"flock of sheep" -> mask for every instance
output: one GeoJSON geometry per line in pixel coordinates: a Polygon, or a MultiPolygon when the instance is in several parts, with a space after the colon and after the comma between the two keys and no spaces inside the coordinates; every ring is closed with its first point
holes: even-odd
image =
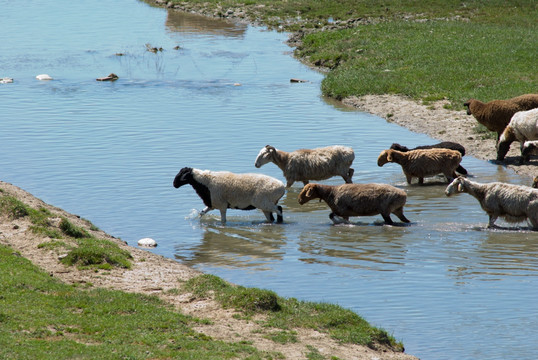
{"type": "MultiPolygon", "coordinates": [[[[323,200],[331,210],[329,217],[335,224],[349,222],[349,217],[381,215],[386,224],[393,224],[390,214],[396,215],[402,222],[410,222],[402,212],[408,196],[405,191],[387,184],[352,184],[354,171],[351,166],[355,156],[352,148],[338,145],[312,149],[302,149],[290,152],[283,151],[268,145],[261,149],[255,161],[256,169],[271,161],[281,169],[286,180],[286,187],[290,187],[296,182],[302,182],[304,186],[298,197],[298,202],[302,205],[313,199],[323,200]],[[341,176],[345,183],[339,186],[308,183],[313,180],[317,181],[328,179],[334,176],[341,176]]],[[[416,176],[419,184],[423,184],[424,178],[441,174],[447,178],[449,184],[445,191],[446,196],[465,192],[475,197],[489,217],[489,227],[495,227],[495,222],[500,216],[508,222],[528,221],[533,229],[538,230],[538,175],[534,180],[533,187],[498,182],[482,183],[471,181],[464,177],[468,172],[459,164],[466,152],[462,145],[450,141],[437,144],[410,149],[398,144],[392,144],[391,148],[381,152],[377,162],[380,167],[390,162],[399,164],[409,185],[416,176]]],[[[206,206],[201,212],[201,216],[213,209],[219,209],[222,224],[226,224],[226,213],[228,208],[244,210],[261,209],[269,222],[275,222],[274,213],[278,224],[283,222],[283,208],[277,204],[285,193],[284,182],[269,176],[260,174],[239,174],[223,171],[218,172],[184,167],[176,176],[173,183],[175,188],[190,184],[206,206]]],[[[469,113],[489,129],[498,132],[497,159],[502,162],[513,140],[521,143],[522,161],[527,161],[538,147],[538,94],[527,94],[508,100],[495,100],[485,104],[473,98],[465,103],[469,113]]]]}

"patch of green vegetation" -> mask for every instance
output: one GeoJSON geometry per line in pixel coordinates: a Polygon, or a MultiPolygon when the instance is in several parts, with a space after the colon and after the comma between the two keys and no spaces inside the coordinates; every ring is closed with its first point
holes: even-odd
{"type": "Polygon", "coordinates": [[[67,218],[63,217],[61,220],[59,227],[65,235],[75,238],[92,238],[92,237],[86,230],[71,223],[67,218]]]}
{"type": "Polygon", "coordinates": [[[25,204],[13,196],[3,194],[3,191],[0,197],[0,213],[4,214],[11,219],[16,219],[28,217],[31,223],[30,229],[33,233],[54,239],[65,239],[65,241],[53,241],[40,244],[39,246],[52,250],[60,248],[64,248],[69,251],[66,257],[61,260],[65,265],[75,265],[82,268],[92,267],[109,270],[114,267],[130,268],[132,257],[128,251],[120,249],[118,245],[111,241],[104,239],[98,239],[92,236],[88,231],[81,227],[75,225],[66,218],[62,217],[58,227],[54,227],[50,218],[57,217],[48,210],[42,207],[35,209],[25,204]],[[68,244],[68,242],[73,243],[73,245],[68,244]]]}
{"type": "Polygon", "coordinates": [[[277,343],[284,344],[293,343],[297,343],[298,341],[297,336],[297,332],[293,331],[289,331],[283,330],[284,331],[272,332],[270,333],[264,336],[264,337],[277,343]]]}
{"type": "Polygon", "coordinates": [[[373,347],[377,344],[387,345],[397,350],[403,350],[403,346],[384,330],[372,326],[365,320],[353,312],[336,305],[321,303],[306,302],[291,298],[287,299],[278,296],[271,291],[252,288],[245,288],[241,286],[232,286],[216,276],[206,274],[193,278],[185,283],[184,290],[191,292],[197,296],[204,297],[212,295],[224,308],[233,308],[246,313],[261,312],[267,315],[266,325],[272,327],[290,331],[290,323],[295,327],[308,328],[327,333],[333,338],[343,342],[365,345],[373,347]]]}
{"type": "Polygon", "coordinates": [[[260,359],[278,359],[278,354],[261,352],[248,344],[217,341],[192,329],[197,320],[179,313],[156,297],[102,289],[86,289],[61,283],[36,267],[27,260],[14,254],[12,249],[0,245],[0,359],[7,359],[135,359],[233,359],[237,358],[260,359]]]}
{"type": "Polygon", "coordinates": [[[491,139],[496,140],[497,138],[497,133],[495,132],[489,131],[485,126],[481,124],[477,124],[473,129],[473,131],[479,135],[480,135],[481,139],[491,139]]]}
{"type": "Polygon", "coordinates": [[[112,268],[115,266],[130,269],[132,256],[128,251],[122,249],[116,244],[108,240],[92,238],[82,238],[77,241],[78,246],[72,249],[61,261],[63,263],[67,265],[75,265],[81,268],[94,267],[107,270],[112,268]]]}
{"type": "Polygon", "coordinates": [[[38,245],[38,248],[43,249],[45,249],[55,251],[65,249],[69,249],[72,247],[65,243],[66,242],[55,240],[50,241],[44,242],[38,245]]]}

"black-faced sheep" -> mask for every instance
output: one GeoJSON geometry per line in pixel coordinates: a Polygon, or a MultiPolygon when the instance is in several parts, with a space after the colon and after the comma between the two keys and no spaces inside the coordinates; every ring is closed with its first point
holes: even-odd
{"type": "MultiPolygon", "coordinates": [[[[497,148],[497,161],[503,161],[509,149],[512,142],[516,141],[520,142],[521,151],[523,152],[523,145],[526,140],[538,140],[538,108],[530,110],[517,112],[513,117],[501,136],[497,148]]],[[[522,152],[522,157],[521,162],[524,162],[524,157],[522,152]]]]}
{"type": "Polygon", "coordinates": [[[462,177],[458,177],[446,188],[445,192],[446,196],[450,196],[456,193],[466,192],[476,198],[479,202],[483,210],[488,214],[489,218],[488,227],[495,227],[495,222],[498,217],[502,217],[509,222],[520,222],[527,219],[534,229],[538,229],[538,190],[527,186],[509,184],[499,182],[485,183],[483,184],[471,181],[462,177]]]}
{"type": "Polygon", "coordinates": [[[393,213],[402,221],[407,223],[410,222],[404,215],[403,210],[407,197],[406,192],[390,185],[380,184],[345,184],[336,186],[317,184],[307,184],[302,190],[298,197],[298,202],[302,205],[311,200],[318,198],[325,201],[332,211],[328,217],[336,224],[342,222],[335,217],[343,218],[347,224],[350,216],[370,216],[381,214],[386,224],[394,224],[389,214],[393,213]]]}
{"type": "Polygon", "coordinates": [[[538,107],[538,94],[526,94],[505,100],[493,100],[487,103],[485,103],[475,99],[471,99],[464,103],[464,106],[467,107],[467,114],[470,115],[472,114],[479,123],[485,126],[488,130],[497,132],[497,140],[498,140],[514,114],[519,111],[529,110],[538,107]]]}
{"type": "Polygon", "coordinates": [[[302,149],[291,152],[287,152],[277,149],[267,144],[265,147],[261,149],[255,161],[255,167],[258,168],[270,162],[274,163],[282,170],[287,182],[286,187],[291,187],[295,181],[302,181],[304,185],[308,184],[310,180],[324,180],[334,176],[341,176],[346,183],[352,183],[352,177],[355,170],[350,167],[355,157],[352,148],[343,146],[331,146],[313,149],[302,149]]]}
{"type": "MultiPolygon", "coordinates": [[[[419,150],[424,149],[441,148],[454,150],[459,151],[462,157],[465,155],[465,150],[464,146],[458,143],[454,142],[445,141],[437,144],[432,145],[428,145],[418,146],[412,149],[410,149],[405,146],[401,145],[397,143],[393,143],[389,149],[397,150],[403,152],[407,152],[411,150],[419,150]]],[[[456,172],[460,174],[467,175],[468,173],[466,169],[460,165],[456,168],[456,172]]]]}
{"type": "Polygon", "coordinates": [[[423,184],[425,177],[433,176],[442,173],[444,174],[449,182],[453,180],[456,176],[455,170],[459,165],[462,159],[461,155],[458,151],[447,149],[435,149],[413,150],[406,152],[402,152],[391,149],[381,151],[377,162],[380,167],[389,162],[392,162],[400,164],[407,180],[408,184],[411,184],[412,178],[416,176],[419,180],[419,184],[423,184]]]}
{"type": "Polygon", "coordinates": [[[228,208],[244,210],[252,210],[257,208],[262,210],[269,222],[274,222],[273,212],[277,213],[277,223],[283,222],[282,206],[276,205],[285,192],[284,184],[280,181],[269,176],[258,174],[238,174],[222,171],[217,172],[213,171],[195,169],[187,167],[181,169],[174,179],[173,186],[178,188],[186,184],[190,184],[202,200],[207,207],[200,212],[201,216],[213,209],[219,209],[221,216],[221,222],[224,226],[226,222],[226,212],[228,208]]]}

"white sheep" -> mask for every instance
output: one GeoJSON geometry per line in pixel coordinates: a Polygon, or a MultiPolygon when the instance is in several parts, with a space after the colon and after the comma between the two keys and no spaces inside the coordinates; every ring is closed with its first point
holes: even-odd
{"type": "Polygon", "coordinates": [[[378,166],[382,167],[385,163],[392,162],[400,164],[405,175],[408,184],[411,184],[412,178],[416,176],[419,180],[419,184],[423,184],[424,177],[433,176],[442,173],[445,175],[449,182],[457,176],[455,172],[461,161],[462,157],[459,151],[447,149],[436,148],[434,149],[427,149],[411,150],[407,152],[401,152],[393,149],[383,150],[378,157],[378,166]]]}
{"type": "Polygon", "coordinates": [[[302,149],[291,152],[287,152],[279,150],[272,146],[268,145],[261,149],[255,161],[255,167],[258,168],[270,162],[274,163],[282,170],[287,182],[286,187],[291,187],[295,181],[302,181],[304,185],[308,184],[310,180],[324,180],[334,176],[341,176],[346,183],[352,183],[352,177],[355,170],[350,167],[355,157],[352,148],[338,145],[312,149],[302,149]]]}
{"type": "Polygon", "coordinates": [[[382,184],[344,184],[337,186],[317,184],[307,184],[302,190],[298,197],[298,202],[302,205],[311,200],[318,198],[325,201],[332,211],[328,217],[336,224],[343,222],[335,218],[335,216],[342,217],[347,224],[350,216],[370,216],[381,214],[386,224],[394,224],[389,214],[393,213],[402,221],[407,223],[410,222],[404,215],[403,210],[408,195],[402,190],[390,185],[382,184]]]}
{"type": "Polygon", "coordinates": [[[458,177],[446,188],[445,192],[446,196],[450,196],[456,193],[466,192],[475,197],[479,202],[483,210],[488,214],[489,218],[488,227],[495,227],[495,222],[498,217],[502,217],[509,222],[520,222],[527,219],[530,223],[533,229],[538,229],[538,190],[527,186],[510,184],[498,182],[486,183],[483,184],[471,181],[462,177],[458,177]]]}
{"type": "MultiPolygon", "coordinates": [[[[499,140],[497,151],[497,161],[503,161],[506,154],[508,153],[511,143],[515,141],[519,141],[521,151],[523,151],[523,145],[526,140],[538,140],[538,108],[530,110],[517,112],[511,119],[510,122],[503,132],[499,140]]],[[[521,162],[525,159],[522,157],[521,162]]]]}
{"type": "Polygon", "coordinates": [[[223,171],[215,171],[194,169],[189,167],[184,167],[179,172],[174,179],[173,186],[178,188],[186,184],[190,184],[202,200],[206,206],[199,214],[202,216],[212,209],[219,209],[221,216],[221,222],[224,226],[226,222],[226,212],[228,208],[244,210],[252,210],[257,208],[262,210],[268,221],[274,222],[273,212],[277,213],[277,222],[282,224],[283,220],[282,206],[276,205],[285,192],[284,184],[280,181],[272,177],[260,174],[239,174],[223,171]]]}

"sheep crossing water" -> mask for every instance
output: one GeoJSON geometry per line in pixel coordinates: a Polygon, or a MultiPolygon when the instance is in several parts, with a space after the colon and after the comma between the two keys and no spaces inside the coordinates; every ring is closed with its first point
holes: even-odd
{"type": "MultiPolygon", "coordinates": [[[[289,187],[296,181],[303,181],[304,187],[297,198],[300,206],[314,199],[323,200],[331,210],[329,217],[334,224],[349,223],[349,217],[381,215],[388,226],[393,224],[390,214],[394,214],[404,223],[410,223],[402,211],[407,200],[406,191],[387,184],[353,184],[351,178],[354,172],[350,167],[355,157],[352,148],[341,146],[332,146],[310,150],[303,149],[288,153],[268,145],[260,150],[255,162],[257,168],[269,162],[274,162],[282,171],[289,187]],[[333,176],[341,176],[346,183],[338,186],[319,184],[311,184],[308,180],[323,180],[333,176]]],[[[533,187],[496,182],[485,184],[471,181],[462,176],[458,176],[456,172],[467,174],[467,170],[459,165],[466,150],[460,144],[449,142],[419,147],[411,150],[404,146],[393,143],[390,149],[382,151],[378,158],[377,162],[380,167],[389,162],[394,162],[400,164],[409,185],[413,177],[418,177],[420,186],[426,177],[444,173],[449,183],[445,191],[446,197],[457,193],[466,192],[477,198],[482,208],[489,216],[488,227],[496,227],[495,222],[499,216],[510,222],[519,222],[527,220],[534,230],[538,230],[538,188],[538,176],[534,177],[533,187]]],[[[186,184],[190,184],[206,206],[200,213],[200,217],[212,209],[220,209],[222,225],[226,225],[226,212],[228,208],[244,210],[261,209],[265,215],[268,222],[274,222],[273,212],[277,214],[277,223],[283,223],[283,208],[277,204],[285,193],[284,183],[272,177],[259,174],[236,174],[224,171],[201,170],[186,167],[181,169],[174,179],[173,186],[178,188],[186,184]]],[[[537,110],[531,115],[535,124],[537,110]]],[[[535,142],[526,145],[534,150],[535,142]]],[[[511,126],[507,126],[505,133],[510,130],[511,126]]],[[[501,144],[506,141],[503,134],[501,144]]]]}

